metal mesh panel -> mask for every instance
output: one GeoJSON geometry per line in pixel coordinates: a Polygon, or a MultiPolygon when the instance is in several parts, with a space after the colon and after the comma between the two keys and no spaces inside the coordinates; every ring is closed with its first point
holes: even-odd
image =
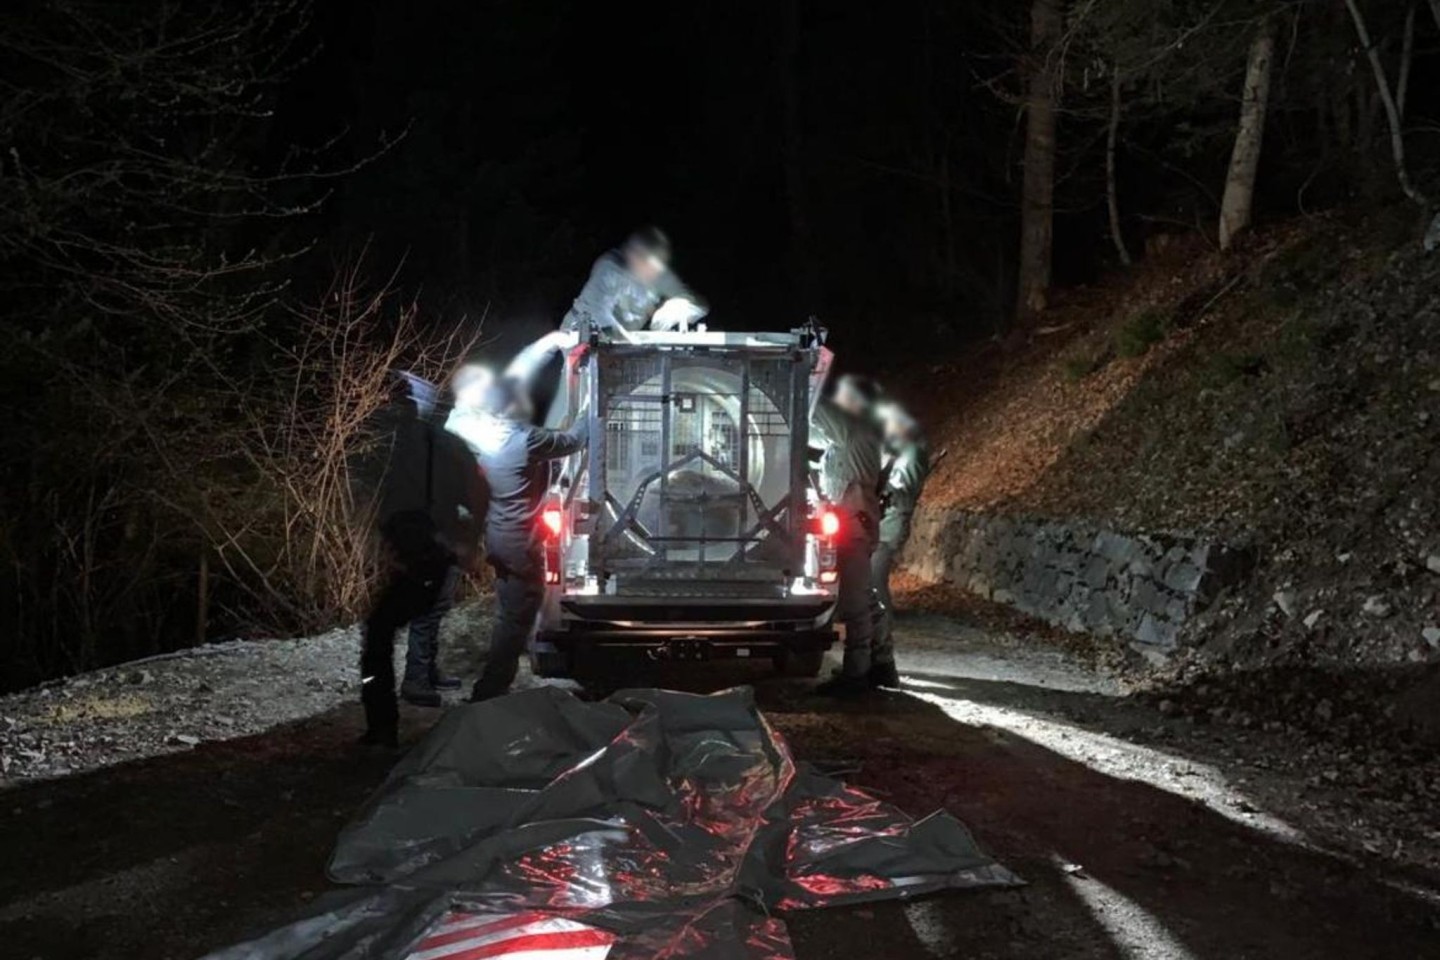
{"type": "Polygon", "coordinates": [[[604,488],[606,499],[599,550],[608,568],[656,573],[682,567],[703,578],[739,577],[738,565],[790,566],[794,558],[794,530],[788,507],[793,479],[794,438],[789,418],[793,391],[804,387],[791,357],[740,353],[606,353],[600,358],[600,400],[606,443],[604,488]]]}

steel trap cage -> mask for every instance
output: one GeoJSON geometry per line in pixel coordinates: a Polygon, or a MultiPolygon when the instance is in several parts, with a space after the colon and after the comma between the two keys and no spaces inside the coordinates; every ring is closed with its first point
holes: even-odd
{"type": "Polygon", "coordinates": [[[592,423],[589,481],[591,502],[600,509],[590,540],[590,570],[615,577],[622,592],[665,592],[666,583],[708,584],[710,590],[745,591],[747,583],[760,591],[784,583],[803,565],[810,353],[806,351],[746,348],[684,350],[602,345],[588,365],[592,423]]]}

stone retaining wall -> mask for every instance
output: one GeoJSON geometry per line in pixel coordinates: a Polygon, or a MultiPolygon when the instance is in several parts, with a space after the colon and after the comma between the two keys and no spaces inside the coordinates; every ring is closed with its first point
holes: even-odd
{"type": "Polygon", "coordinates": [[[974,513],[921,506],[904,560],[906,568],[923,579],[949,582],[1072,631],[1116,637],[1157,648],[1174,647],[1185,620],[1212,601],[1220,589],[1240,581],[1254,565],[1252,551],[1174,534],[1123,533],[1071,521],[974,513]]]}

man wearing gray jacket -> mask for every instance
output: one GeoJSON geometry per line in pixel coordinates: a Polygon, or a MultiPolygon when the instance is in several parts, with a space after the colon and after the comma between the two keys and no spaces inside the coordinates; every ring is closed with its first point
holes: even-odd
{"type": "MultiPolygon", "coordinates": [[[[931,467],[928,444],[917,423],[902,407],[890,400],[877,404],[877,415],[883,437],[885,464],[882,474],[881,493],[882,508],[877,545],[871,556],[872,582],[881,607],[876,629],[876,647],[893,651],[894,606],[889,581],[896,560],[909,538],[913,516],[931,467]]],[[[898,675],[881,678],[883,686],[898,685],[898,675]]]]}
{"type": "Polygon", "coordinates": [[[880,512],[881,437],[868,408],[874,397],[867,380],[844,376],[837,384],[833,397],[818,399],[812,416],[813,440],[824,449],[820,464],[821,495],[838,511],[841,523],[836,543],[838,580],[835,618],[845,630],[843,665],[840,674],[815,688],[822,696],[857,697],[894,676],[893,650],[875,644],[871,566],[871,553],[877,541],[880,512]]]}
{"type": "Polygon", "coordinates": [[[569,430],[550,430],[533,425],[526,387],[508,377],[491,384],[478,408],[456,408],[450,415],[445,429],[464,440],[480,463],[489,491],[489,505],[484,525],[487,562],[494,568],[497,612],[490,650],[483,674],[475,685],[470,699],[477,701],[505,694],[516,677],[519,659],[528,643],[544,598],[544,570],[541,513],[550,482],[552,461],[583,448],[589,438],[585,419],[569,430]]]}
{"type": "Polygon", "coordinates": [[[604,337],[625,340],[630,333],[648,328],[662,330],[685,329],[706,315],[706,307],[670,268],[671,246],[667,236],[658,228],[648,227],[635,231],[621,247],[603,254],[595,263],[588,279],[560,326],[562,332],[574,333],[586,321],[604,337]]]}

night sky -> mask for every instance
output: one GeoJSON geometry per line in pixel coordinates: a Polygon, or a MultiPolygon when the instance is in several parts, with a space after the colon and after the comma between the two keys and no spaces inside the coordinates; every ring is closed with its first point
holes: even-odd
{"type": "MultiPolygon", "coordinates": [[[[998,318],[979,287],[1006,283],[992,239],[1014,216],[1000,181],[954,201],[967,230],[986,233],[982,266],[991,276],[948,288],[926,276],[938,219],[935,190],[910,172],[924,145],[926,112],[957,110],[945,128],[992,114],[998,104],[965,83],[963,56],[937,68],[924,38],[962,25],[913,0],[873,9],[805,5],[791,62],[810,243],[795,238],[784,184],[783,5],[722,2],[605,4],[577,2],[422,2],[399,5],[366,1],[322,3],[314,26],[322,51],[282,92],[276,146],[347,132],[342,147],[354,154],[404,129],[405,139],[348,181],[324,209],[325,251],[339,258],[365,244],[376,267],[403,261],[402,286],[419,294],[434,323],[488,312],[487,335],[556,324],[596,256],[639,224],[657,223],[675,240],[677,271],[712,302],[712,324],[732,329],[787,328],[813,313],[869,348],[894,340],[872,333],[879,320],[963,311],[962,333],[988,333],[998,318]]],[[[973,187],[1007,164],[1001,160],[973,168],[973,187]]]]}

